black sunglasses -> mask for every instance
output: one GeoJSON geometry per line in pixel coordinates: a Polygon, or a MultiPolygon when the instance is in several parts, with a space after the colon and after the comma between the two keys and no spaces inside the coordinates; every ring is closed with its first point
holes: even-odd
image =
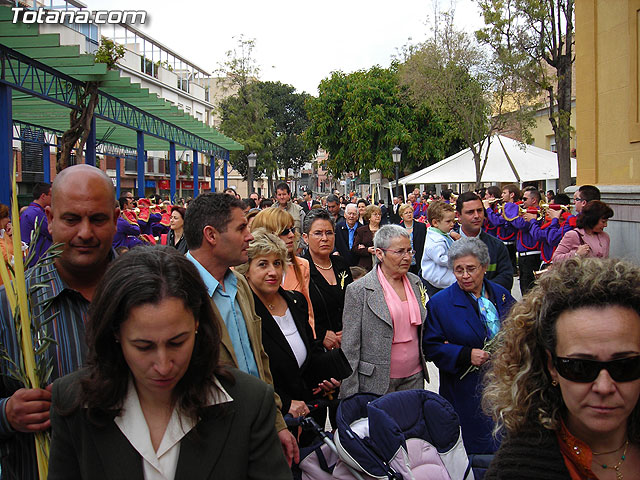
{"type": "Polygon", "coordinates": [[[290,234],[288,233],[292,233],[295,234],[296,228],[294,227],[290,227],[292,228],[287,228],[283,230],[280,234],[280,236],[285,236],[290,234]]]}
{"type": "Polygon", "coordinates": [[[640,378],[640,356],[629,357],[605,362],[584,359],[572,358],[566,358],[553,356],[553,362],[555,367],[560,375],[567,380],[579,383],[587,383],[595,381],[601,370],[605,369],[614,381],[619,382],[628,382],[636,380],[640,378]]]}

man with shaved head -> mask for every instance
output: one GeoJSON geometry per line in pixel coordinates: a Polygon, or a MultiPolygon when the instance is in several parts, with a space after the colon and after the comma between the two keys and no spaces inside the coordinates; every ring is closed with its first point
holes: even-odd
{"type": "MultiPolygon", "coordinates": [[[[36,267],[27,283],[42,285],[32,302],[41,320],[52,317],[46,326],[46,336],[56,341],[47,347],[45,355],[52,360],[53,370],[49,382],[74,371],[83,365],[86,354],[85,327],[89,305],[97,285],[114,255],[111,246],[119,214],[112,182],[101,170],[89,165],[76,165],[63,170],[56,177],[51,190],[51,205],[45,208],[53,244],[62,243],[62,253],[53,264],[36,267]]],[[[49,429],[50,385],[44,389],[26,389],[8,375],[9,363],[2,359],[0,371],[0,455],[2,479],[38,479],[33,433],[49,429]]],[[[0,288],[0,344],[6,348],[9,358],[18,359],[19,345],[5,291],[0,288]]]]}

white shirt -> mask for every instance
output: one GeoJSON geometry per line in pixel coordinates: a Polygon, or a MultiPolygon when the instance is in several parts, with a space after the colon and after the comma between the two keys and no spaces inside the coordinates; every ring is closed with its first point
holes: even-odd
{"type": "Polygon", "coordinates": [[[289,308],[287,308],[284,316],[280,316],[272,315],[275,321],[284,335],[296,358],[299,367],[301,367],[307,356],[307,351],[296,325],[289,308]]]}
{"type": "MultiPolygon", "coordinates": [[[[153,449],[149,429],[143,414],[139,399],[133,380],[130,378],[126,397],[125,397],[121,414],[114,419],[117,426],[142,457],[144,480],[174,480],[180,449],[180,440],[196,425],[191,419],[179,413],[177,408],[174,409],[157,452],[153,449]]],[[[215,383],[219,390],[210,390],[208,401],[208,406],[234,401],[216,378],[215,383]]]]}

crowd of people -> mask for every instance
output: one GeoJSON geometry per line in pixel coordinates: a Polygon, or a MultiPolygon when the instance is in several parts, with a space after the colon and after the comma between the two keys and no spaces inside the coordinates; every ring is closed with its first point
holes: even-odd
{"type": "MultiPolygon", "coordinates": [[[[472,454],[495,454],[486,478],[624,479],[640,472],[639,406],[640,390],[640,267],[609,257],[609,237],[604,231],[613,213],[594,186],[584,185],[574,193],[574,213],[567,195],[508,185],[457,194],[416,191],[389,204],[333,194],[316,199],[310,190],[297,200],[286,183],[277,185],[274,199],[239,198],[234,190],[202,194],[179,205],[126,193],[117,200],[109,178],[98,168],[79,164],[58,173],[52,185],[39,184],[20,220],[21,238],[34,254],[26,282],[38,287],[32,314],[51,319],[39,334],[53,340],[37,354],[51,363],[51,385],[27,389],[11,375],[21,349],[5,289],[0,288],[0,342],[4,350],[0,381],[0,454],[2,479],[38,479],[33,433],[51,431],[49,478],[183,478],[291,479],[291,464],[299,461],[299,448],[309,445],[314,437],[286,424],[285,418],[310,416],[335,427],[338,401],[357,393],[381,394],[422,388],[430,381],[427,361],[437,367],[440,395],[450,402],[459,418],[465,449],[472,454]],[[61,250],[53,262],[37,263],[51,245],[61,250]],[[522,301],[511,296],[515,275],[519,276],[522,301]],[[319,399],[335,399],[313,408],[319,399]]],[[[8,263],[13,255],[8,207],[0,205],[0,247],[8,263]]]]}

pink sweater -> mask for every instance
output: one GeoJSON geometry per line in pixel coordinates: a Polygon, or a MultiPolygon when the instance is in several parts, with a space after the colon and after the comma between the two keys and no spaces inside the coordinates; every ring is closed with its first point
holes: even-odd
{"type": "Polygon", "coordinates": [[[589,245],[590,250],[586,257],[608,258],[609,254],[610,239],[608,234],[604,232],[587,234],[584,229],[578,228],[569,231],[564,235],[555,252],[552,259],[553,263],[558,263],[570,258],[574,257],[579,246],[583,244],[589,245]]]}

